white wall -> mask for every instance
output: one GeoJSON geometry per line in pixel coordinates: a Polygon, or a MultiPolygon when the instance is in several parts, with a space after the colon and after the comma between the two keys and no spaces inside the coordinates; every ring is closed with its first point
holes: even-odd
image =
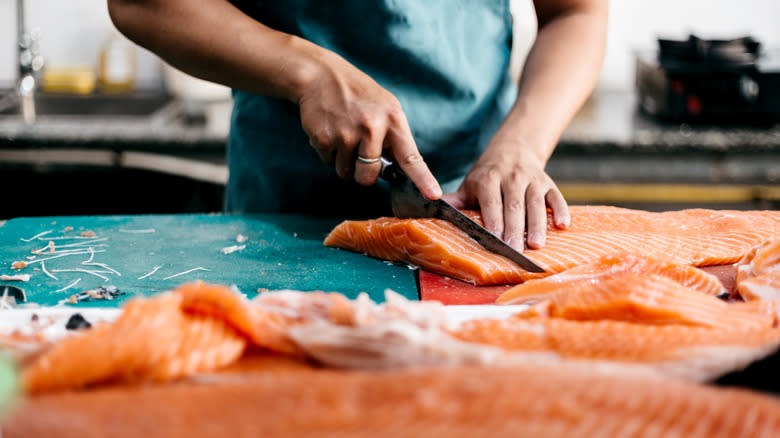
{"type": "MultiPolygon", "coordinates": [[[[28,28],[39,28],[41,50],[47,65],[54,66],[95,66],[100,48],[114,28],[110,20],[106,0],[26,0],[26,15],[28,28]]],[[[0,83],[5,84],[13,82],[17,76],[16,63],[16,0],[0,0],[0,83]]],[[[137,82],[142,85],[156,84],[161,76],[160,65],[155,55],[138,47],[137,63],[138,67],[137,82]]]]}
{"type": "Polygon", "coordinates": [[[749,34],[757,38],[767,47],[774,47],[780,49],[780,0],[611,0],[608,33],[607,53],[600,80],[600,86],[607,88],[633,88],[633,64],[632,51],[637,48],[656,48],[655,38],[661,36],[684,39],[692,32],[698,35],[711,38],[737,37],[749,34]]]}
{"type": "MultiPolygon", "coordinates": [[[[763,41],[766,46],[780,47],[780,0],[611,0],[607,55],[599,86],[606,88],[631,88],[633,81],[632,49],[643,47],[654,47],[654,39],[658,34],[682,38],[692,31],[708,36],[737,36],[749,33],[763,41]]],[[[99,48],[112,27],[109,19],[105,0],[27,0],[28,25],[40,28],[42,51],[49,65],[95,65],[99,48]]],[[[10,83],[16,78],[15,17],[15,0],[0,0],[0,83],[10,83]]],[[[530,0],[512,0],[515,4],[517,30],[516,47],[520,48],[520,56],[516,57],[515,69],[532,39],[535,28],[530,0]]],[[[139,48],[138,82],[145,85],[154,84],[160,77],[160,65],[153,55],[139,48]]]]}

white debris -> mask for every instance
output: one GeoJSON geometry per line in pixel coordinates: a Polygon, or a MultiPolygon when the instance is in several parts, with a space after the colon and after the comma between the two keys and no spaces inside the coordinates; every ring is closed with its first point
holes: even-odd
{"type": "Polygon", "coordinates": [[[221,251],[224,254],[230,254],[234,252],[242,250],[246,248],[246,245],[232,245],[234,246],[230,246],[222,248],[221,251]]]}
{"type": "Polygon", "coordinates": [[[238,234],[236,237],[236,241],[239,243],[243,243],[247,241],[249,237],[241,234],[238,234]]]}
{"type": "Polygon", "coordinates": [[[52,231],[53,230],[49,230],[40,233],[32,237],[26,239],[24,238],[19,239],[23,241],[26,242],[30,242],[41,237],[51,233],[52,231]]]}
{"type": "Polygon", "coordinates": [[[138,276],[138,280],[144,279],[152,275],[160,269],[163,265],[160,265],[156,266],[149,272],[139,277],[138,276]]]}
{"type": "Polygon", "coordinates": [[[71,283],[64,287],[53,292],[56,292],[54,293],[63,292],[77,285],[81,280],[81,278],[78,278],[71,283]]]}
{"type": "Polygon", "coordinates": [[[163,280],[167,280],[170,279],[190,273],[196,271],[209,271],[209,269],[201,267],[197,267],[192,269],[175,274],[164,278],[163,280]]]}
{"type": "Polygon", "coordinates": [[[24,274],[8,275],[2,274],[4,275],[0,275],[0,280],[3,281],[18,281],[27,282],[30,280],[31,276],[30,274],[24,274]]]}
{"type": "Polygon", "coordinates": [[[139,234],[154,233],[157,231],[153,228],[150,228],[146,229],[119,229],[118,231],[122,233],[139,234]]]}

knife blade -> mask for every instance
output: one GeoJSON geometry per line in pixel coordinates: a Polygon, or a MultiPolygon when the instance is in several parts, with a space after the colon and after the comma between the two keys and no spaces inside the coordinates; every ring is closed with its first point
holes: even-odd
{"type": "Polygon", "coordinates": [[[399,218],[434,218],[447,220],[458,228],[463,231],[487,250],[507,258],[528,272],[541,273],[546,272],[542,268],[490,232],[447,202],[441,199],[431,200],[422,195],[415,185],[401,169],[398,165],[383,157],[380,176],[389,183],[393,213],[399,218]]]}

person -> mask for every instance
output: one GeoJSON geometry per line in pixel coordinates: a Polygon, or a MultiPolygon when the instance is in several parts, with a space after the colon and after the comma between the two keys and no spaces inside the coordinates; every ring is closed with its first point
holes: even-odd
{"type": "Polygon", "coordinates": [[[428,199],[445,198],[457,208],[480,208],[486,228],[519,250],[544,246],[549,206],[555,227],[566,227],[570,220],[566,201],[544,168],[565,126],[595,85],[604,54],[608,0],[534,0],[539,29],[518,83],[512,80],[508,70],[512,41],[511,0],[276,0],[107,0],[114,25],[129,38],[155,52],[170,64],[195,76],[234,88],[234,104],[228,148],[229,180],[226,191],[226,210],[233,212],[275,212],[311,214],[372,215],[386,211],[390,199],[382,182],[377,183],[383,153],[395,161],[428,199]]]}

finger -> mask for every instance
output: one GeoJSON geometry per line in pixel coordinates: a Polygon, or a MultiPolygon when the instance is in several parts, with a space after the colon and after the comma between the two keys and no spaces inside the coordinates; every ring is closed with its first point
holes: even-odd
{"type": "MultiPolygon", "coordinates": [[[[386,131],[385,127],[380,127],[368,131],[366,135],[357,147],[357,154],[355,158],[361,157],[372,160],[377,159],[382,155],[383,143],[386,131]]],[[[375,184],[378,178],[381,168],[381,161],[377,161],[370,163],[366,163],[358,159],[355,163],[354,179],[360,184],[367,186],[375,184]]]]}
{"type": "Polygon", "coordinates": [[[444,194],[441,199],[447,202],[451,205],[457,209],[464,209],[470,206],[470,204],[467,200],[467,196],[462,186],[456,192],[444,194]]]}
{"type": "Polygon", "coordinates": [[[530,249],[538,249],[544,246],[546,237],[547,214],[545,200],[543,193],[538,189],[536,185],[531,185],[526,192],[526,201],[527,209],[526,213],[527,221],[527,244],[530,249]]]}
{"type": "Polygon", "coordinates": [[[344,145],[336,150],[335,163],[335,168],[339,177],[345,180],[353,180],[356,156],[354,147],[350,148],[344,145]]]}
{"type": "Polygon", "coordinates": [[[486,229],[497,236],[502,236],[504,228],[504,224],[502,206],[502,197],[500,184],[500,180],[486,179],[481,181],[476,190],[476,195],[486,229]]]}
{"type": "Polygon", "coordinates": [[[547,205],[549,205],[552,211],[553,219],[553,223],[557,228],[564,229],[570,225],[570,216],[567,202],[557,187],[553,187],[546,195],[546,199],[547,205]]]}
{"type": "Polygon", "coordinates": [[[524,251],[524,236],[526,213],[525,203],[527,186],[525,183],[507,183],[502,186],[503,198],[503,207],[504,225],[503,240],[509,245],[519,251],[524,251]]]}
{"type": "Polygon", "coordinates": [[[321,160],[329,166],[333,166],[335,161],[335,152],[331,149],[321,147],[315,143],[313,139],[310,139],[310,144],[321,159],[321,160]]]}
{"type": "Polygon", "coordinates": [[[442,191],[437,181],[427,166],[418,150],[405,118],[401,115],[397,115],[392,122],[390,129],[388,130],[387,143],[396,162],[411,180],[418,188],[424,196],[430,199],[439,199],[442,195],[442,191]]]}

